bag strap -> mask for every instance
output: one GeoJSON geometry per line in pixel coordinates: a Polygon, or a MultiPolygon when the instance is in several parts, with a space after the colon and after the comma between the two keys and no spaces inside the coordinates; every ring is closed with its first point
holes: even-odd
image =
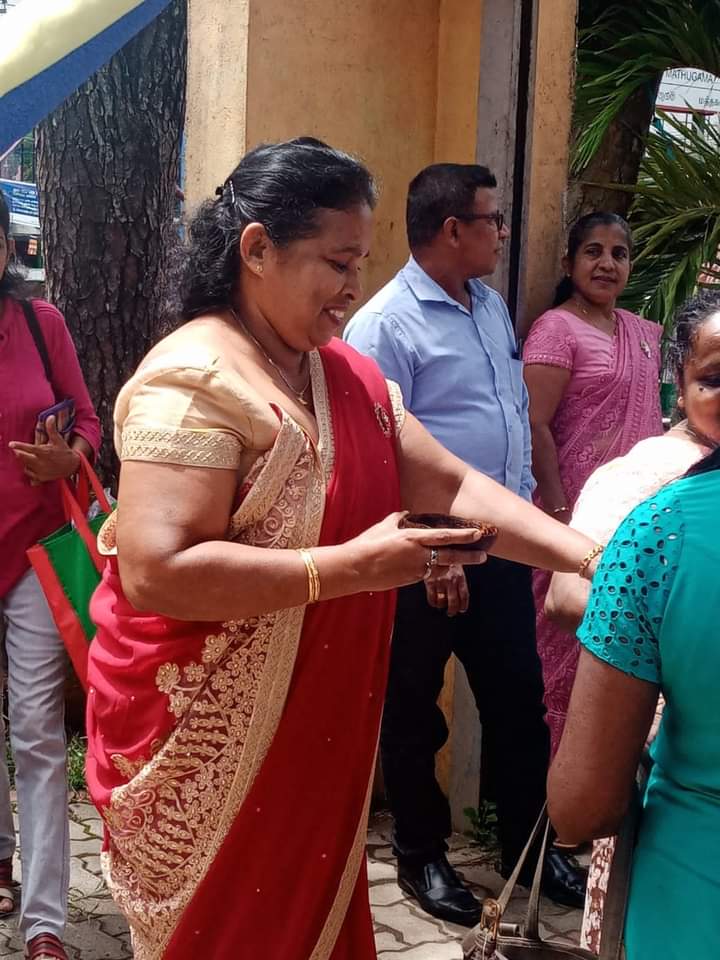
{"type": "Polygon", "coordinates": [[[89,489],[93,491],[102,511],[108,514],[112,512],[112,508],[108,500],[99,478],[85,455],[81,451],[75,450],[80,459],[80,466],[77,476],[77,481],[75,497],[86,513],[89,507],[89,489]]]}
{"type": "Polygon", "coordinates": [[[104,561],[97,549],[96,538],[89,526],[84,512],[74,495],[71,486],[68,481],[63,479],[61,483],[62,498],[66,513],[72,521],[76,530],[83,542],[98,573],[102,574],[104,567],[104,561]]]}
{"type": "Polygon", "coordinates": [[[533,846],[540,836],[541,831],[545,828],[542,850],[535,873],[535,879],[529,900],[527,925],[532,925],[531,910],[535,910],[535,928],[537,924],[540,882],[549,826],[546,811],[548,806],[544,805],[528,840],[513,871],[498,898],[487,898],[483,903],[481,920],[466,936],[463,941],[464,958],[476,957],[481,958],[491,957],[496,945],[503,917],[519,879],[520,874],[533,846]]]}
{"type": "Polygon", "coordinates": [[[641,796],[644,790],[652,761],[646,751],[641,761],[628,810],[624,818],[619,832],[613,857],[604,905],[599,954],[598,960],[620,960],[623,956],[623,943],[625,922],[632,864],[642,806],[641,796]]]}
{"type": "MultiPolygon", "coordinates": [[[[621,825],[612,864],[604,908],[600,947],[598,960],[621,960],[624,956],[623,943],[626,912],[632,863],[642,805],[641,795],[649,770],[650,758],[646,754],[641,762],[629,807],[621,825]]],[[[538,944],[542,942],[539,932],[539,907],[543,865],[550,827],[545,805],[516,866],[497,899],[489,898],[484,901],[481,921],[468,933],[463,942],[463,957],[483,959],[493,955],[501,928],[502,920],[523,867],[544,825],[544,835],[530,893],[523,936],[538,944]]]]}
{"type": "Polygon", "coordinates": [[[19,302],[25,316],[26,322],[42,362],[46,378],[53,387],[52,368],[48,350],[40,324],[38,320],[31,302],[27,300],[20,300],[19,302]]]}
{"type": "Polygon", "coordinates": [[[524,930],[524,936],[533,940],[540,940],[539,918],[540,900],[543,872],[547,847],[551,828],[550,821],[547,815],[545,806],[544,811],[546,818],[545,829],[528,901],[528,905],[524,930]]]}
{"type": "Polygon", "coordinates": [[[79,491],[74,491],[72,486],[65,478],[61,482],[61,491],[66,517],[73,522],[78,534],[81,538],[98,573],[102,575],[105,565],[105,559],[100,554],[97,548],[97,539],[89,525],[86,517],[87,509],[87,502],[83,503],[83,499],[88,500],[83,495],[83,485],[86,494],[88,481],[93,490],[102,510],[106,513],[111,513],[111,507],[99,480],[84,454],[79,453],[81,464],[79,477],[80,487],[79,491]]]}

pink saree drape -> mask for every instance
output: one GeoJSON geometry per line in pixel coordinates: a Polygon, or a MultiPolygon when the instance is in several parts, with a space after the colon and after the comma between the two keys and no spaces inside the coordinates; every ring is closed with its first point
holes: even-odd
{"type": "MultiPolygon", "coordinates": [[[[597,467],[628,452],[638,441],[663,432],[658,381],[660,365],[660,327],[627,311],[618,309],[616,334],[611,339],[566,310],[552,310],[540,317],[533,326],[524,351],[525,363],[558,366],[571,370],[571,378],[552,424],[562,484],[569,507],[573,507],[586,480],[597,467]]],[[[564,724],[580,650],[576,638],[559,629],[544,616],[544,602],[550,579],[549,572],[535,571],[533,584],[537,613],[537,643],[543,666],[547,719],[551,732],[553,755],[557,748],[564,724]]]]}

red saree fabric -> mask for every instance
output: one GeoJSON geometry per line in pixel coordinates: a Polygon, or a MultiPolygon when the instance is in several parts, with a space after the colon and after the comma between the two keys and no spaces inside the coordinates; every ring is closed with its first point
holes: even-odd
{"type": "MultiPolygon", "coordinates": [[[[192,897],[172,924],[172,935],[155,950],[149,930],[139,932],[144,945],[137,955],[185,960],[204,956],[219,960],[262,957],[271,960],[365,960],[375,957],[364,857],[365,822],[385,687],[395,599],[394,591],[330,600],[306,609],[290,682],[280,718],[262,761],[214,857],[197,878],[192,897]]],[[[175,721],[166,697],[157,692],[156,677],[169,657],[180,664],[194,657],[219,625],[175,623],[164,618],[134,614],[122,596],[117,574],[110,570],[92,606],[99,630],[91,654],[88,782],[93,798],[106,817],[109,853],[146,813],[140,799],[130,817],[118,818],[113,811],[113,788],[126,781],[117,769],[145,762],[157,752],[175,721]]],[[[327,486],[319,544],[343,543],[399,507],[399,486],[391,407],[386,385],[376,365],[337,340],[320,351],[331,411],[334,463],[327,486]]],[[[206,814],[195,786],[187,798],[187,808],[171,811],[180,831],[206,814]]],[[[191,715],[191,704],[174,703],[181,717],[191,715]]],[[[237,675],[235,684],[256,683],[255,676],[237,675]]],[[[171,859],[157,865],[158,874],[173,870],[171,859]]],[[[208,735],[208,752],[215,746],[208,735]]]]}

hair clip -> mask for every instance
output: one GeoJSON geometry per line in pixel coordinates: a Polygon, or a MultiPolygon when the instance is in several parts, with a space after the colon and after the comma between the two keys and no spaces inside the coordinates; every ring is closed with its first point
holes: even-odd
{"type": "Polygon", "coordinates": [[[215,191],[216,196],[220,197],[224,197],[225,190],[229,188],[230,194],[231,202],[234,207],[235,203],[235,192],[233,183],[231,179],[228,179],[225,184],[217,187],[215,191]]]}

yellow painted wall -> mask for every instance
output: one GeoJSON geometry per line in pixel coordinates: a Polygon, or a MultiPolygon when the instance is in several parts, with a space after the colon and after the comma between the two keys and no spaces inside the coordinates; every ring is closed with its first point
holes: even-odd
{"type": "Polygon", "coordinates": [[[190,0],[187,196],[190,206],[212,193],[244,151],[259,143],[307,134],[317,136],[362,158],[378,178],[381,190],[373,250],[365,276],[366,292],[374,291],[392,276],[407,256],[404,220],[405,196],[408,182],[418,170],[434,160],[437,95],[439,0],[359,0],[346,10],[321,0],[244,0],[237,4],[238,16],[228,14],[228,0],[190,0]],[[243,27],[243,10],[249,11],[243,27]]]}
{"type": "Polygon", "coordinates": [[[190,208],[212,195],[234,167],[246,149],[245,116],[246,99],[248,23],[251,0],[188,0],[188,66],[186,128],[186,171],[185,192],[190,208]]]}
{"type": "MultiPolygon", "coordinates": [[[[438,30],[438,58],[434,162],[474,163],[477,149],[478,91],[482,22],[482,0],[441,0],[438,30]]],[[[456,662],[453,657],[446,666],[444,685],[439,700],[449,726],[452,727],[456,695],[455,678],[456,662]]],[[[456,744],[453,737],[436,757],[436,773],[441,787],[449,794],[456,744]]]]}
{"type": "Polygon", "coordinates": [[[360,0],[345,8],[319,0],[258,0],[251,8],[248,77],[249,90],[247,132],[249,146],[264,140],[311,134],[361,157],[380,180],[381,196],[377,211],[373,250],[364,278],[367,295],[387,281],[407,257],[404,221],[405,193],[409,179],[433,158],[436,95],[438,0],[360,0]]]}
{"type": "Polygon", "coordinates": [[[437,100],[434,157],[435,162],[450,162],[473,163],[476,157],[478,126],[478,85],[482,29],[483,0],[440,0],[438,47],[437,100]]]}
{"type": "MultiPolygon", "coordinates": [[[[311,133],[362,157],[377,176],[381,189],[373,251],[365,276],[366,296],[377,290],[403,263],[407,254],[404,220],[405,193],[410,178],[425,165],[438,160],[473,161],[478,147],[478,83],[483,22],[483,0],[358,0],[348,9],[317,0],[190,0],[186,188],[189,207],[211,195],[246,150],[260,142],[311,133]]],[[[519,323],[522,333],[547,303],[558,275],[564,237],[565,196],[570,136],[576,0],[542,0],[538,5],[527,186],[519,323]]],[[[490,50],[489,56],[507,56],[507,52],[490,50]]]]}
{"type": "Polygon", "coordinates": [[[518,327],[521,336],[526,334],[533,320],[550,305],[555,287],[561,275],[560,262],[564,247],[566,205],[574,81],[577,3],[566,0],[542,0],[538,5],[537,36],[535,54],[535,74],[532,98],[531,148],[528,192],[526,206],[524,255],[522,265],[518,327]]]}

